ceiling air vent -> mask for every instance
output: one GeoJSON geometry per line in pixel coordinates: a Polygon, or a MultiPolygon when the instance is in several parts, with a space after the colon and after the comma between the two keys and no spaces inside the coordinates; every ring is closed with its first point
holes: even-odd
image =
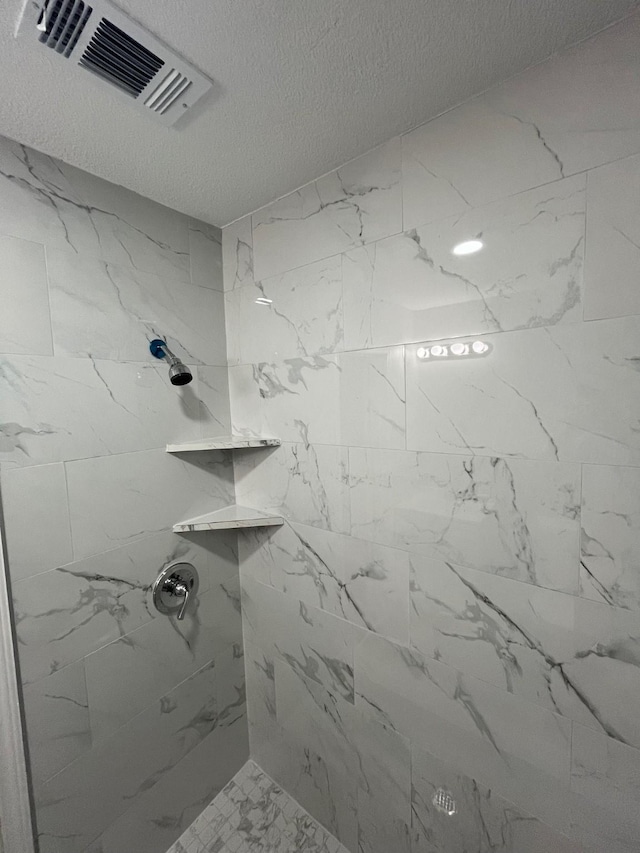
{"type": "Polygon", "coordinates": [[[39,42],[72,62],[69,66],[88,71],[101,81],[110,85],[149,116],[166,125],[172,125],[211,88],[211,81],[118,9],[108,0],[94,0],[90,3],[79,0],[27,0],[16,35],[20,37],[36,37],[39,42]]]}

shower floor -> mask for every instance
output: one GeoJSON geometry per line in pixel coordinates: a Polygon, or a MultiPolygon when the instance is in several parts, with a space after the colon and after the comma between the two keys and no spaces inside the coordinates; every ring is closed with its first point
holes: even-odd
{"type": "Polygon", "coordinates": [[[349,853],[346,849],[253,762],[249,760],[235,776],[166,853],[349,853]]]}

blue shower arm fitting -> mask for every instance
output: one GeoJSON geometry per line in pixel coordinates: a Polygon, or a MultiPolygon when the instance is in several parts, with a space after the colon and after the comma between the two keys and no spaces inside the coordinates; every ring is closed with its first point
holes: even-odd
{"type": "Polygon", "coordinates": [[[165,349],[168,347],[165,341],[159,339],[155,339],[150,342],[149,347],[151,354],[155,357],[159,359],[165,358],[166,354],[165,349]]]}

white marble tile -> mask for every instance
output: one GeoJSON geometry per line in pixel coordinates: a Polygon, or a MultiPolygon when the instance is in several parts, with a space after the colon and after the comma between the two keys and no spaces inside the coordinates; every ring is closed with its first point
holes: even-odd
{"type": "Polygon", "coordinates": [[[169,528],[180,519],[233,504],[232,464],[225,454],[190,453],[186,461],[159,449],[149,451],[88,459],[67,463],[67,477],[73,546],[76,559],[124,545],[169,528]]]}
{"type": "Polygon", "coordinates": [[[171,769],[148,791],[141,794],[124,814],[108,826],[95,845],[87,849],[86,853],[121,853],[132,845],[137,853],[158,853],[168,849],[179,835],[186,830],[227,783],[231,774],[247,760],[246,727],[236,725],[231,727],[217,727],[171,769]]]}
{"type": "Polygon", "coordinates": [[[640,469],[632,468],[584,465],[582,475],[581,553],[580,590],[584,597],[634,611],[640,610],[640,469]]]}
{"type": "Polygon", "coordinates": [[[190,260],[191,282],[195,285],[220,291],[224,290],[223,281],[222,238],[221,230],[217,227],[201,221],[191,220],[189,224],[189,254],[190,260]]]}
{"type": "Polygon", "coordinates": [[[270,659],[281,658],[297,671],[350,702],[353,702],[353,660],[354,646],[363,636],[362,631],[353,625],[334,616],[248,578],[242,578],[242,611],[245,637],[248,643],[259,649],[270,659]]]}
{"type": "MultiPolygon", "coordinates": [[[[216,671],[216,702],[218,718],[228,727],[238,724],[246,729],[247,723],[247,695],[245,673],[245,665],[240,614],[239,606],[237,612],[238,622],[238,641],[214,656],[214,663],[216,671]]],[[[208,595],[219,595],[218,591],[208,595]]]]}
{"type": "Polygon", "coordinates": [[[201,436],[201,415],[196,382],[179,391],[170,385],[165,367],[148,364],[122,363],[89,359],[29,356],[0,357],[0,394],[3,399],[3,415],[0,427],[0,460],[8,465],[27,466],[165,446],[166,442],[195,439],[201,436]]]}
{"type": "Polygon", "coordinates": [[[57,248],[64,248],[182,281],[189,282],[188,218],[127,190],[13,142],[3,139],[0,145],[0,179],[4,202],[0,217],[0,233],[21,237],[57,248]]]}
{"type": "Polygon", "coordinates": [[[294,746],[309,749],[323,760],[326,764],[343,776],[359,782],[359,756],[357,747],[351,736],[355,728],[356,713],[354,707],[342,697],[329,691],[316,680],[305,677],[299,669],[295,670],[285,661],[277,659],[275,663],[275,678],[278,722],[294,746]]]}
{"type": "Polygon", "coordinates": [[[217,726],[212,668],[205,667],[136,717],[111,738],[101,742],[42,786],[38,796],[38,828],[42,853],[82,853],[89,843],[163,778],[188,752],[199,745],[217,726]]]}
{"type": "Polygon", "coordinates": [[[422,361],[416,358],[416,346],[407,346],[407,444],[410,449],[588,462],[619,465],[640,463],[640,436],[634,424],[640,415],[640,373],[635,369],[640,331],[640,317],[632,317],[482,336],[493,348],[485,357],[473,359],[422,361]]]}
{"type": "MultiPolygon", "coordinates": [[[[283,732],[281,748],[287,759],[273,776],[286,790],[294,793],[297,801],[304,808],[335,837],[326,843],[324,850],[345,853],[345,847],[341,846],[337,838],[350,850],[356,850],[358,841],[357,808],[357,792],[355,780],[350,776],[340,773],[309,748],[293,744],[288,734],[283,732]]],[[[292,852],[299,849],[294,844],[292,852]]]]}
{"type": "MultiPolygon", "coordinates": [[[[294,748],[318,757],[328,771],[341,780],[349,792],[348,797],[353,799],[357,786],[358,849],[375,853],[392,850],[396,853],[409,849],[410,797],[410,753],[408,741],[396,732],[366,716],[339,697],[331,695],[315,682],[294,671],[285,663],[277,660],[275,668],[278,719],[294,748]]],[[[326,812],[333,805],[329,801],[324,807],[326,812]]]]}
{"type": "Polygon", "coordinates": [[[270,453],[263,449],[244,451],[236,456],[234,464],[236,503],[279,514],[292,521],[345,533],[349,532],[349,489],[347,479],[347,452],[345,448],[326,445],[310,445],[302,428],[304,443],[285,443],[270,453]]]}
{"type": "Polygon", "coordinates": [[[263,280],[251,286],[240,287],[226,294],[225,305],[229,345],[229,363],[240,364],[326,354],[341,350],[343,345],[342,290],[341,257],[335,256],[263,280]],[[270,300],[267,304],[256,300],[270,300]]]}
{"type": "Polygon", "coordinates": [[[368,714],[356,709],[352,725],[351,738],[358,756],[359,773],[358,778],[358,833],[359,849],[364,853],[387,853],[391,850],[401,853],[410,849],[411,757],[409,741],[391,728],[381,725],[368,714]]]}
{"type": "Polygon", "coordinates": [[[640,63],[638,59],[640,20],[634,16],[590,40],[558,55],[424,125],[403,137],[404,228],[409,228],[478,206],[632,154],[640,150],[640,123],[633,118],[640,110],[640,63]]]}
{"type": "MultiPolygon", "coordinates": [[[[100,648],[85,658],[86,678],[92,737],[95,743],[113,734],[130,719],[218,655],[228,647],[228,636],[215,624],[214,611],[220,612],[220,599],[230,601],[225,594],[223,583],[200,595],[181,623],[173,617],[159,615],[136,630],[100,648]],[[112,688],[115,682],[118,686],[117,692],[112,688]]],[[[230,604],[236,626],[235,637],[241,637],[240,615],[230,604]]],[[[213,680],[217,687],[217,672],[213,672],[213,680]]]]}
{"type": "Polygon", "coordinates": [[[577,322],[582,319],[581,293],[585,219],[584,176],[577,176],[451,218],[428,224],[345,254],[343,261],[345,326],[345,346],[349,349],[504,330],[577,322]],[[471,239],[481,239],[485,246],[476,254],[457,256],[451,250],[458,244],[471,239]]]}
{"type": "Polygon", "coordinates": [[[534,703],[616,738],[622,742],[640,745],[640,731],[634,711],[640,699],[640,647],[637,639],[640,628],[640,616],[548,590],[523,588],[520,583],[438,561],[413,559],[412,563],[411,620],[411,639],[414,646],[431,657],[534,703]]]}
{"type": "Polygon", "coordinates": [[[2,502],[9,569],[13,582],[43,572],[72,561],[71,537],[64,466],[59,464],[22,468],[2,468],[2,502]]]}
{"type": "Polygon", "coordinates": [[[349,452],[350,468],[351,533],[358,537],[410,550],[424,558],[445,560],[540,586],[576,592],[578,583],[579,467],[571,464],[542,464],[529,461],[351,448],[349,452]]]}
{"type": "Polygon", "coordinates": [[[150,597],[152,584],[164,566],[178,558],[193,562],[199,571],[204,591],[210,588],[211,562],[223,559],[210,551],[206,546],[169,533],[163,533],[105,553],[14,583],[13,590],[22,677],[25,682],[32,682],[51,674],[156,617],[164,619],[153,607],[150,597]]]}
{"type": "Polygon", "coordinates": [[[405,391],[404,348],[400,347],[359,352],[344,352],[338,359],[341,370],[340,398],[341,434],[341,443],[347,445],[405,449],[405,391]]]}
{"type": "Polygon", "coordinates": [[[463,214],[473,208],[562,178],[564,174],[556,158],[538,135],[534,126],[513,116],[500,113],[484,95],[452,110],[403,136],[403,201],[404,229],[411,228],[449,216],[463,214]]]}
{"type": "Polygon", "coordinates": [[[402,346],[387,350],[371,350],[305,358],[287,359],[283,362],[236,366],[229,369],[232,404],[232,425],[234,433],[242,435],[274,435],[285,441],[298,442],[301,438],[315,444],[355,445],[405,448],[404,360],[402,346]]]}
{"type": "Polygon", "coordinates": [[[296,524],[287,524],[272,533],[256,530],[247,533],[239,542],[239,555],[244,576],[269,585],[309,605],[317,607],[362,627],[405,642],[408,636],[409,556],[406,552],[308,526],[296,524]]]}
{"type": "Polygon", "coordinates": [[[26,685],[23,692],[25,714],[29,744],[30,766],[36,788],[91,748],[92,743],[85,679],[84,661],[79,661],[33,684],[26,685]]]}
{"type": "Polygon", "coordinates": [[[583,797],[597,808],[604,809],[609,813],[611,822],[618,820],[622,825],[632,820],[635,824],[637,833],[636,840],[640,835],[640,819],[637,806],[640,789],[640,750],[619,743],[605,736],[578,725],[574,725],[571,770],[571,790],[583,797]]]}
{"type": "Polygon", "coordinates": [[[229,376],[227,367],[217,366],[197,366],[197,396],[200,401],[200,420],[202,437],[207,438],[219,435],[231,434],[230,402],[229,397],[229,376]]]}
{"type": "Polygon", "coordinates": [[[339,403],[342,379],[340,363],[337,356],[314,356],[302,358],[295,358],[276,363],[263,362],[251,365],[231,366],[229,371],[232,428],[233,434],[275,436],[284,441],[298,442],[302,439],[321,444],[341,444],[341,409],[339,403]]]}
{"type": "Polygon", "coordinates": [[[562,669],[569,683],[591,713],[574,719],[622,743],[640,748],[640,721],[636,712],[640,701],[640,614],[602,604],[576,599],[574,632],[572,639],[575,652],[563,662],[562,669]]]}
{"type": "Polygon", "coordinates": [[[272,739],[272,734],[277,725],[276,716],[275,672],[273,659],[260,648],[245,639],[244,649],[248,726],[252,754],[257,756],[272,739]]]}
{"type": "Polygon", "coordinates": [[[556,853],[586,853],[585,848],[570,839],[555,832],[542,822],[468,777],[454,770],[443,761],[416,747],[412,751],[412,853],[503,853],[540,853],[547,850],[556,853]],[[433,801],[436,794],[442,788],[454,798],[457,811],[453,816],[436,809],[433,801]]]}
{"type": "Polygon", "coordinates": [[[249,215],[229,225],[222,229],[222,245],[224,289],[226,291],[254,283],[253,270],[253,245],[251,216],[249,215]]]}
{"type": "Polygon", "coordinates": [[[426,750],[536,815],[543,811],[554,816],[559,823],[568,821],[563,812],[562,793],[568,790],[571,723],[555,714],[523,701],[477,679],[464,675],[440,662],[427,659],[418,653],[371,634],[355,650],[356,706],[373,714],[377,719],[410,739],[413,744],[426,750]]]}
{"type": "Polygon", "coordinates": [[[24,240],[0,236],[0,278],[3,284],[3,308],[0,314],[0,353],[49,355],[53,353],[44,246],[24,240]]]}
{"type": "Polygon", "coordinates": [[[564,797],[565,807],[570,816],[568,834],[583,846],[579,849],[588,853],[637,853],[640,830],[637,819],[633,813],[623,818],[619,812],[613,814],[611,809],[579,794],[570,793],[564,797]]]}
{"type": "Polygon", "coordinates": [[[337,170],[258,211],[252,217],[255,278],[259,280],[341,252],[400,231],[402,227],[402,209],[400,177],[401,144],[398,138],[354,160],[337,170]]]}
{"type": "Polygon", "coordinates": [[[512,116],[523,124],[534,144],[544,147],[563,175],[571,175],[640,151],[640,122],[636,119],[640,112],[640,59],[638,49],[640,42],[640,17],[633,15],[588,40],[560,53],[486,93],[483,97],[498,116],[512,116]]]}
{"type": "Polygon", "coordinates": [[[72,252],[49,249],[47,254],[54,346],[57,355],[86,356],[124,361],[155,361],[149,352],[148,342],[155,338],[165,339],[174,353],[186,362],[213,365],[226,363],[224,323],[224,298],[218,291],[201,287],[195,288],[186,283],[102,261],[72,252]]]}
{"type": "Polygon", "coordinates": [[[585,262],[585,320],[614,317],[640,313],[640,297],[638,293],[637,282],[640,265],[640,204],[638,200],[640,193],[640,158],[636,156],[615,162],[592,171],[588,175],[588,208],[587,251],[585,262]]]}

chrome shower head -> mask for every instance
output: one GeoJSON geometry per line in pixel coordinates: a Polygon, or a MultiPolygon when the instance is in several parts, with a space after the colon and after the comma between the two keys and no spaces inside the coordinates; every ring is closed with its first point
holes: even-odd
{"type": "Polygon", "coordinates": [[[169,364],[169,377],[172,384],[178,386],[185,385],[191,382],[193,377],[191,372],[188,367],[177,358],[168,347],[165,341],[159,339],[155,339],[150,342],[149,348],[152,354],[159,359],[165,358],[169,364]]]}

